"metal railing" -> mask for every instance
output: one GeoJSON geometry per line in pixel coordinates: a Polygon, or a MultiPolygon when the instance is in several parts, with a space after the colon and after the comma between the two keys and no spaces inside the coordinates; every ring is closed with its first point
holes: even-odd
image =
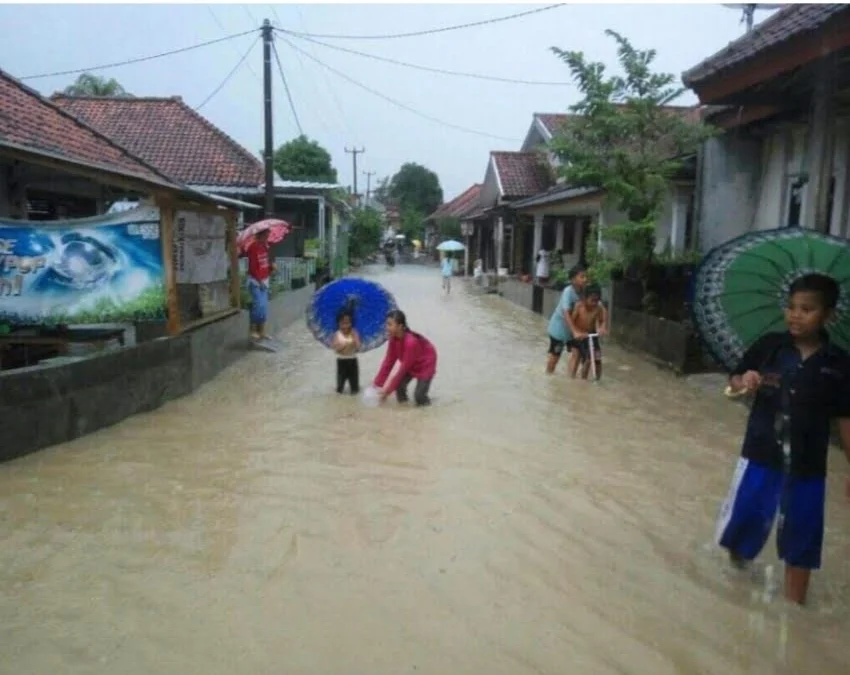
{"type": "MultiPolygon", "coordinates": [[[[274,263],[277,269],[271,278],[271,284],[274,290],[291,290],[293,286],[293,280],[303,281],[302,286],[306,285],[316,272],[316,260],[287,257],[279,257],[274,259],[274,263]]],[[[244,287],[247,274],[247,260],[243,258],[240,262],[240,275],[243,280],[244,287]]]]}

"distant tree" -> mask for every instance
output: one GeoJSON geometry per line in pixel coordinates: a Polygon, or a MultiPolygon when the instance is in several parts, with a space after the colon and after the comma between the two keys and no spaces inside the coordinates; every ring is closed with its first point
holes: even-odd
{"type": "Polygon", "coordinates": [[[557,133],[549,147],[561,161],[561,173],[568,183],[577,186],[603,188],[615,207],[627,215],[627,222],[606,226],[601,234],[603,238],[616,243],[618,252],[615,258],[601,257],[594,243],[588,248],[588,259],[594,263],[597,277],[604,278],[616,269],[637,268],[643,280],[653,255],[657,220],[661,215],[670,182],[682,166],[682,158],[696,150],[700,142],[712,133],[705,125],[668,106],[685,91],[676,84],[678,78],[672,74],[654,73],[651,68],[656,56],[656,50],[637,50],[620,34],[610,30],[605,33],[617,42],[619,64],[622,75],[606,76],[604,64],[586,61],[582,52],[551,49],[568,67],[583,98],[570,108],[575,117],[557,133]]]}
{"type": "Polygon", "coordinates": [[[378,203],[386,205],[390,200],[390,177],[385,177],[376,182],[376,186],[372,191],[372,199],[378,203]]]}
{"type": "Polygon", "coordinates": [[[284,180],[293,180],[337,183],[337,170],[333,167],[330,153],[317,142],[302,135],[282,145],[274,152],[273,161],[276,173],[284,180]]]}
{"type": "Polygon", "coordinates": [[[374,209],[368,207],[358,209],[354,212],[349,237],[349,255],[352,260],[357,259],[361,260],[379,248],[384,235],[384,225],[380,213],[374,209]]]}
{"type": "Polygon", "coordinates": [[[462,230],[460,220],[454,217],[445,217],[437,220],[437,232],[440,239],[445,240],[449,239],[460,240],[462,236],[462,230]]]}
{"type": "Polygon", "coordinates": [[[401,212],[399,229],[401,234],[405,235],[407,242],[416,239],[421,241],[424,237],[425,229],[424,221],[425,217],[422,212],[416,210],[411,208],[404,208],[401,212]]]}
{"type": "Polygon", "coordinates": [[[431,214],[443,203],[443,192],[437,174],[423,166],[415,163],[405,163],[389,182],[389,197],[400,206],[402,211],[409,211],[421,214],[431,214]]]}
{"type": "Polygon", "coordinates": [[[75,82],[64,89],[63,93],[70,96],[89,96],[112,97],[132,97],[115,78],[108,79],[89,73],[84,73],[79,76],[75,82]]]}

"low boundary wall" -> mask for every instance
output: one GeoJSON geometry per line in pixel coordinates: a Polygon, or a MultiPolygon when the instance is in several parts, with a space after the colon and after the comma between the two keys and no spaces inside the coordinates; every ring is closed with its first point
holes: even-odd
{"type": "MultiPolygon", "coordinates": [[[[172,338],[163,338],[108,352],[85,360],[51,366],[37,366],[0,373],[0,461],[6,461],[55,444],[71,440],[117,423],[134,414],[155,409],[169,401],[189,394],[249,352],[249,324],[247,311],[242,311],[172,338]]],[[[312,284],[302,289],[286,292],[271,300],[269,310],[269,330],[275,333],[302,318],[313,292],[312,284]]]]}

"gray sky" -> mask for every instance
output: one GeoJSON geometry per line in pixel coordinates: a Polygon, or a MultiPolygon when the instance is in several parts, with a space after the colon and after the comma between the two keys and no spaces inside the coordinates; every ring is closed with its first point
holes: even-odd
{"type": "MultiPolygon", "coordinates": [[[[394,173],[406,160],[424,164],[439,174],[447,200],[483,178],[490,150],[518,150],[534,112],[564,112],[578,98],[574,86],[532,86],[491,82],[433,74],[378,62],[293,39],[297,45],[355,80],[431,117],[511,140],[496,140],[448,128],[400,109],[339,78],[277,40],[277,44],[304,132],[330,150],[342,183],[351,184],[351,156],[344,153],[345,146],[367,148],[359,160],[359,171],[376,171],[376,178],[394,173]]],[[[0,67],[17,77],[94,66],[175,49],[250,29],[266,18],[290,30],[316,34],[393,34],[493,18],[530,9],[530,5],[35,5],[0,5],[3,38],[0,44],[0,67]]],[[[324,40],[331,44],[430,67],[530,80],[569,81],[567,68],[549,50],[550,46],[584,51],[588,57],[616,67],[614,43],[602,33],[609,27],[622,33],[638,48],[656,47],[658,69],[679,74],[742,34],[739,12],[716,5],[595,5],[566,6],[516,20],[442,34],[390,40],[324,40]]],[[[190,105],[198,106],[221,82],[254,40],[252,35],[186,53],[134,65],[93,72],[118,79],[134,95],[160,96],[179,95],[190,105]]],[[[247,61],[220,92],[200,112],[254,153],[262,147],[262,49],[258,42],[247,61]]],[[[276,146],[298,134],[276,67],[274,74],[274,130],[276,146]]],[[[47,95],[74,81],[75,75],[26,81],[47,95]]],[[[688,93],[679,103],[697,102],[688,93]]],[[[360,174],[360,191],[364,189],[366,177],[360,174]]]]}

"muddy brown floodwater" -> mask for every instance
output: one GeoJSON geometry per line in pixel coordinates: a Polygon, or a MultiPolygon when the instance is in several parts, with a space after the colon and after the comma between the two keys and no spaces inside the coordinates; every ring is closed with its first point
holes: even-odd
{"type": "MultiPolygon", "coordinates": [[[[598,386],[545,375],[545,321],[496,297],[471,295],[458,284],[450,298],[441,297],[438,271],[403,267],[376,275],[395,292],[413,327],[432,338],[441,354],[431,409],[365,408],[358,399],[333,394],[334,360],[298,323],[282,335],[288,346],[281,354],[252,353],[193,395],[93,435],[0,466],[0,672],[12,675],[236,675],[469,675],[847,673],[850,662],[850,507],[840,499],[844,462],[833,461],[824,570],[816,575],[810,609],[789,608],[774,586],[781,576],[772,547],[754,573],[731,573],[712,544],[715,512],[728,487],[743,428],[745,410],[607,345],[605,380],[598,386]]],[[[375,373],[382,351],[360,359],[366,379],[375,373]]]]}

